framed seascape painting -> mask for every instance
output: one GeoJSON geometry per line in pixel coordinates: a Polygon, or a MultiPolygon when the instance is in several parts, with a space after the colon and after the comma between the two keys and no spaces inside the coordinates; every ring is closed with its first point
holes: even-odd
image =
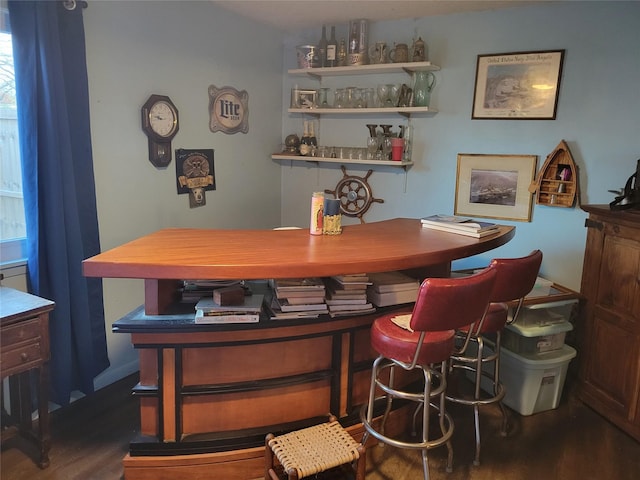
{"type": "Polygon", "coordinates": [[[472,115],[472,119],[525,119],[532,120],[555,119],[561,78],[564,50],[554,51],[524,52],[483,55],[478,54],[472,115]]]}
{"type": "Polygon", "coordinates": [[[532,197],[529,187],[535,176],[537,156],[533,155],[458,154],[457,161],[457,172],[454,213],[461,216],[480,217],[520,221],[531,221],[532,197]]]}

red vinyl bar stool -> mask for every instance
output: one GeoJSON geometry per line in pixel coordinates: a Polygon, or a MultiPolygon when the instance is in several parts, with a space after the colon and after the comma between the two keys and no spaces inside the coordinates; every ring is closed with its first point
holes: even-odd
{"type": "Polygon", "coordinates": [[[454,427],[451,416],[445,412],[446,377],[448,361],[454,350],[455,330],[472,323],[484,315],[497,273],[489,268],[472,276],[461,278],[429,278],[422,282],[413,311],[405,315],[394,313],[381,316],[374,321],[371,328],[371,346],[379,354],[373,365],[368,403],[362,407],[360,415],[366,432],[361,443],[365,444],[369,434],[384,443],[399,448],[418,449],[422,451],[423,471],[424,479],[429,480],[429,473],[427,453],[429,449],[446,444],[448,449],[447,472],[452,470],[453,452],[450,440],[454,427]],[[386,434],[384,428],[394,398],[417,403],[416,412],[422,407],[422,431],[420,437],[414,441],[406,441],[386,434]],[[396,387],[394,383],[394,371],[397,367],[407,370],[420,370],[423,375],[422,390],[396,387]],[[429,439],[429,419],[431,411],[438,412],[441,436],[429,439]],[[382,403],[385,408],[384,416],[378,426],[373,426],[375,403],[382,403]],[[375,398],[379,388],[383,393],[381,397],[375,398]],[[399,326],[404,320],[408,325],[399,326]]]}
{"type": "Polygon", "coordinates": [[[507,412],[502,402],[506,390],[499,379],[500,365],[501,334],[506,324],[515,321],[522,307],[526,295],[531,291],[535,284],[543,256],[541,250],[534,250],[527,257],[492,260],[488,268],[495,270],[498,275],[490,297],[491,303],[485,315],[482,319],[459,330],[457,337],[458,344],[450,362],[450,372],[456,369],[474,372],[474,396],[448,392],[445,398],[449,401],[473,407],[475,431],[475,452],[474,465],[480,465],[480,438],[479,407],[497,402],[502,412],[501,435],[507,436],[508,420],[507,412]],[[485,349],[485,339],[487,335],[495,336],[495,345],[493,349],[485,349]],[[481,383],[483,377],[489,381],[491,393],[482,392],[481,383]],[[509,309],[506,302],[518,301],[512,317],[508,318],[509,309]]]}

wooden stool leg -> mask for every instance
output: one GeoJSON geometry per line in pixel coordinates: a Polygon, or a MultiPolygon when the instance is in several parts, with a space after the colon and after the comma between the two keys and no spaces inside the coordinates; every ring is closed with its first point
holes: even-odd
{"type": "Polygon", "coordinates": [[[273,469],[274,465],[273,458],[273,452],[269,445],[269,441],[275,437],[271,433],[266,436],[265,441],[265,480],[279,480],[273,469]]]}

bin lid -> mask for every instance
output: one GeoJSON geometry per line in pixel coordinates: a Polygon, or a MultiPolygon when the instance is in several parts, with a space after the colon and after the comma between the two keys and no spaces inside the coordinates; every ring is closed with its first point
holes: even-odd
{"type": "Polygon", "coordinates": [[[577,356],[577,351],[572,347],[566,344],[560,349],[538,354],[532,354],[516,353],[507,349],[504,347],[501,348],[501,356],[511,357],[511,361],[517,361],[533,369],[542,369],[556,366],[569,361],[577,356]]]}
{"type": "Polygon", "coordinates": [[[531,326],[519,325],[517,322],[506,326],[507,329],[525,337],[537,337],[556,334],[570,331],[573,329],[573,325],[569,322],[565,320],[560,322],[543,325],[529,325],[531,326]]]}
{"type": "Polygon", "coordinates": [[[522,307],[528,310],[547,309],[569,305],[578,303],[578,299],[566,299],[568,300],[551,301],[549,302],[530,305],[525,305],[522,307]]]}

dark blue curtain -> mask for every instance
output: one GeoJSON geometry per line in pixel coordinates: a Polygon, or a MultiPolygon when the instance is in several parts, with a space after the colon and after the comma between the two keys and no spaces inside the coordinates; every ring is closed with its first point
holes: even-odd
{"type": "Polygon", "coordinates": [[[9,1],[9,12],[13,41],[18,107],[18,119],[23,175],[23,187],[28,242],[28,283],[30,292],[55,301],[56,307],[51,316],[51,399],[61,405],[68,405],[71,391],[78,390],[86,394],[93,393],[93,378],[108,366],[101,279],[86,279],[82,273],[81,261],[100,252],[89,118],[89,104],[82,8],[66,9],[60,1],[9,1]]]}

